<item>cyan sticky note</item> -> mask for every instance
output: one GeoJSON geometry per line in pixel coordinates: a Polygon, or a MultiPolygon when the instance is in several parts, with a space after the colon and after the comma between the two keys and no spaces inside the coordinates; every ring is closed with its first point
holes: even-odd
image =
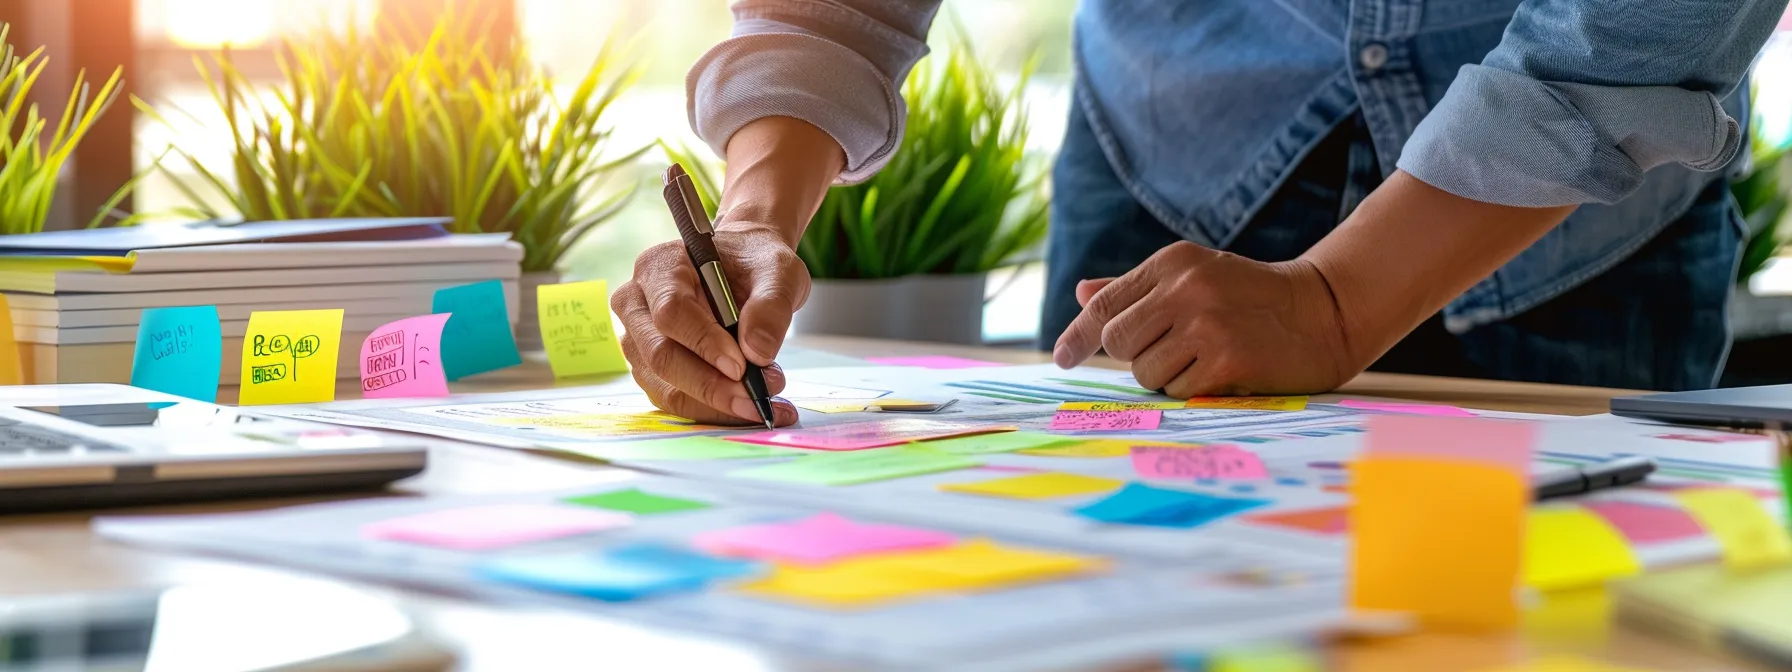
{"type": "Polygon", "coordinates": [[[757,573],[763,565],[755,562],[717,558],[667,546],[641,544],[611,549],[600,553],[570,553],[499,558],[476,565],[475,573],[485,579],[541,590],[573,594],[606,601],[630,601],[668,593],[699,590],[712,581],[757,573]]]}
{"type": "Polygon", "coordinates": [[[1191,528],[1271,503],[1267,500],[1220,497],[1197,493],[1159,488],[1133,483],[1106,498],[1074,510],[1078,515],[1103,522],[1181,528],[1191,528]]]}
{"type": "Polygon", "coordinates": [[[222,346],[219,316],[214,305],[144,309],[140,320],[131,374],[131,385],[210,403],[215,402],[220,381],[222,346]]]}
{"type": "Polygon", "coordinates": [[[502,282],[492,280],[436,290],[433,297],[432,313],[452,313],[442,335],[442,364],[448,380],[457,380],[467,376],[517,365],[522,361],[511,330],[502,282]]]}

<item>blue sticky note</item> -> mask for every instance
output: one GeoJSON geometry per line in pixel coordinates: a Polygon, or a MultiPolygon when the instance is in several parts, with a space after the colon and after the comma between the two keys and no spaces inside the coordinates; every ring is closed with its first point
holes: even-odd
{"type": "Polygon", "coordinates": [[[1133,483],[1103,499],[1074,510],[1079,515],[1102,522],[1182,528],[1191,528],[1241,512],[1269,504],[1270,500],[1232,498],[1159,488],[1133,483]]]}
{"type": "Polygon", "coordinates": [[[145,309],[142,313],[136,341],[130,383],[135,386],[215,404],[219,387],[222,350],[219,316],[215,305],[145,309]]]}
{"type": "Polygon", "coordinates": [[[467,376],[517,365],[522,362],[510,326],[502,282],[493,280],[437,290],[433,296],[432,313],[452,313],[444,329],[441,342],[444,373],[449,380],[456,380],[467,376]]]}
{"type": "Polygon", "coordinates": [[[477,565],[475,572],[483,578],[538,590],[573,594],[605,601],[630,601],[668,593],[700,590],[711,581],[754,573],[759,570],[759,563],[710,557],[679,549],[654,545],[638,545],[597,553],[570,553],[494,559],[477,565]]]}

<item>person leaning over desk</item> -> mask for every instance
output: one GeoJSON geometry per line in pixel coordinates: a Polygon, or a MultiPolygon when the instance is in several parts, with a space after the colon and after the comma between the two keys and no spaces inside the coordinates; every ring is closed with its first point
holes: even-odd
{"type": "MultiPolygon", "coordinates": [[[[1715,383],[1729,346],[1726,310],[1744,230],[1721,173],[1744,148],[1745,72],[1785,8],[1787,0],[1083,0],[1074,24],[1076,77],[1068,127],[1054,171],[1047,290],[1040,335],[1061,367],[1075,366],[1100,350],[1129,363],[1140,384],[1177,396],[1325,392],[1366,369],[1646,389],[1698,389],[1715,383]]],[[[688,77],[690,122],[728,163],[716,242],[742,305],[739,346],[715,323],[678,241],[649,248],[611,301],[628,330],[622,344],[640,384],[663,410],[709,423],[759,420],[739,381],[745,359],[771,365],[810,281],[794,247],[830,185],[867,179],[899,145],[906,111],[897,86],[922,55],[939,0],[743,0],[734,4],[734,33],[695,64],[688,77]]],[[[778,425],[796,421],[794,407],[778,404],[778,425]]],[[[781,370],[766,370],[774,394],[785,384],[781,370]]]]}

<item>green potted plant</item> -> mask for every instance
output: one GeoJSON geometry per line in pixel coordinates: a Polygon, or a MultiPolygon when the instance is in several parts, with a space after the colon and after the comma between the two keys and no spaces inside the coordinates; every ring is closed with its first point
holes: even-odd
{"type": "MultiPolygon", "coordinates": [[[[90,92],[84,71],[79,73],[60,117],[53,121],[40,114],[37,104],[29,102],[32,88],[49,61],[41,47],[27,54],[20,54],[10,42],[10,24],[0,22],[0,97],[0,175],[0,234],[41,233],[50,214],[59,174],[93,124],[106,112],[122,88],[122,68],[116,69],[97,92],[90,92]]],[[[132,189],[134,179],[118,189],[88,222],[89,228],[101,225],[132,189]]]]}
{"type": "MultiPolygon", "coordinates": [[[[1027,121],[1019,100],[1028,77],[1005,90],[963,41],[937,62],[919,64],[902,89],[910,111],[905,136],[889,164],[867,182],[830,189],[797,249],[814,281],[806,305],[794,316],[793,331],[960,343],[981,343],[985,288],[989,271],[1022,262],[1044,237],[1049,222],[1044,163],[1025,156],[1027,121]]],[[[666,150],[692,170],[711,213],[718,182],[688,151],[666,150]]]]}
{"type": "MultiPolygon", "coordinates": [[[[285,80],[258,90],[223,50],[211,60],[215,68],[195,62],[229,124],[233,142],[230,170],[220,175],[176,147],[200,178],[195,185],[174,180],[190,204],[180,214],[216,219],[229,211],[251,220],[347,217],[450,216],[456,233],[507,232],[524,248],[518,340],[522,348],[541,347],[534,301],[536,286],[560,281],[556,264],[575,242],[621,210],[634,186],[607,188],[608,182],[650,147],[612,153],[612,130],[602,124],[603,115],[638,74],[605,48],[564,101],[553,93],[553,80],[531,60],[521,40],[513,35],[500,44],[486,37],[476,15],[450,11],[421,35],[381,20],[370,35],[353,28],[339,35],[323,31],[284,41],[275,53],[285,80]]],[[[135,101],[149,116],[157,113],[140,101],[135,101]]]]}

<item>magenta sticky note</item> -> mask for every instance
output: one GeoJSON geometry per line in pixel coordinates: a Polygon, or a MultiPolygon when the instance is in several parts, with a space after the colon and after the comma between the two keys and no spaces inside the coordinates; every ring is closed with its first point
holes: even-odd
{"type": "Polygon", "coordinates": [[[1109,431],[1136,430],[1153,430],[1159,427],[1162,416],[1162,410],[1124,410],[1122,411],[1057,411],[1053,417],[1049,428],[1056,430],[1109,431]]]}
{"type": "Polygon", "coordinates": [[[1338,403],[1339,406],[1356,409],[1413,415],[1444,417],[1475,418],[1479,416],[1472,412],[1455,406],[1396,402],[1382,402],[1365,400],[1347,399],[1338,403]]]}
{"type": "Polygon", "coordinates": [[[1623,501],[1585,501],[1581,505],[1602,517],[1615,528],[1629,541],[1635,543],[1653,543],[1672,542],[1704,536],[1705,532],[1701,525],[1684,510],[1670,505],[1656,505],[1623,501]]]}
{"type": "Polygon", "coordinates": [[[1014,430],[1013,426],[980,425],[919,418],[899,418],[901,419],[853,423],[810,428],[796,428],[725,437],[729,440],[748,443],[834,451],[857,450],[902,444],[910,442],[1014,430]]]}
{"type": "Polygon", "coordinates": [[[1484,463],[1524,475],[1530,473],[1531,453],[1538,433],[1534,422],[1399,415],[1371,415],[1366,418],[1365,454],[1384,457],[1405,457],[1429,459],[1449,459],[1484,463]]]}
{"type": "Polygon", "coordinates": [[[1143,478],[1162,479],[1260,479],[1270,477],[1259,456],[1249,451],[1227,443],[1189,448],[1165,446],[1131,446],[1131,457],[1135,472],[1143,478]]]}
{"type": "Polygon", "coordinates": [[[360,353],[360,366],[363,396],[369,398],[441,397],[449,394],[446,377],[442,364],[440,343],[443,329],[451,315],[446,312],[397,320],[375,329],[362,343],[360,353]]]}
{"type": "Polygon", "coordinates": [[[717,554],[809,564],[824,563],[860,555],[946,546],[956,542],[956,537],[942,532],[894,525],[859,523],[831,513],[822,513],[801,520],[741,526],[702,533],[692,538],[692,545],[717,554]]]}
{"type": "Polygon", "coordinates": [[[878,357],[867,357],[866,361],[884,365],[899,366],[908,366],[933,369],[956,369],[1007,366],[999,363],[949,356],[932,355],[934,356],[878,357]]]}
{"type": "Polygon", "coordinates": [[[626,514],[583,507],[524,504],[501,504],[442,510],[373,522],[362,527],[363,537],[412,543],[456,550],[485,550],[600,531],[630,524],[634,517],[626,514]]]}

